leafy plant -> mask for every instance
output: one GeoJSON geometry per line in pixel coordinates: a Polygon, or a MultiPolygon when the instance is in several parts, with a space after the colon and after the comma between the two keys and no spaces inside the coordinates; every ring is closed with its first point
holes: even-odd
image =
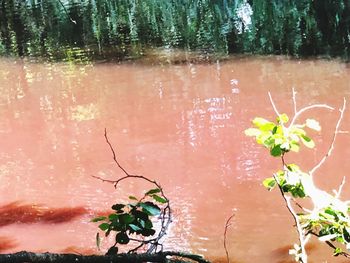
{"type": "Polygon", "coordinates": [[[333,110],[333,108],[324,104],[316,104],[305,107],[297,111],[295,93],[293,89],[294,116],[290,120],[286,113],[280,114],[269,93],[271,103],[276,113],[277,117],[275,122],[269,121],[263,118],[258,117],[253,120],[254,127],[244,131],[247,136],[255,137],[257,143],[262,145],[268,149],[271,156],[281,158],[283,166],[283,168],[274,173],[272,177],[267,178],[263,181],[263,185],[269,190],[278,187],[287,207],[295,222],[299,238],[299,244],[294,244],[294,249],[290,249],[290,254],[294,255],[297,262],[307,263],[307,253],[305,249],[306,244],[312,235],[317,236],[320,241],[324,242],[332,248],[334,256],[343,255],[341,256],[350,257],[338,244],[344,245],[346,249],[350,250],[350,218],[349,213],[350,209],[349,202],[340,200],[340,194],[345,181],[345,176],[338,190],[334,194],[330,194],[318,188],[313,181],[313,176],[316,171],[332,153],[343,115],[346,105],[345,99],[336,125],[332,142],[327,153],[314,168],[307,172],[303,172],[297,164],[287,164],[285,161],[285,156],[289,151],[298,152],[302,145],[312,149],[315,145],[314,141],[308,136],[306,128],[316,131],[322,130],[319,124],[315,119],[308,119],[303,123],[297,123],[298,119],[302,113],[310,109],[317,108],[324,108],[333,110]],[[312,206],[307,208],[297,203],[297,199],[304,199],[307,198],[312,201],[312,206]]]}
{"type": "MultiPolygon", "coordinates": [[[[147,191],[143,197],[139,199],[133,196],[129,196],[130,203],[125,204],[121,203],[114,204],[111,208],[115,211],[107,216],[102,216],[92,219],[92,222],[100,222],[99,228],[105,232],[105,236],[109,236],[111,232],[115,232],[115,243],[113,247],[113,251],[117,252],[118,250],[116,246],[117,244],[121,245],[125,245],[132,241],[137,241],[143,243],[152,242],[149,240],[136,239],[135,237],[139,237],[144,238],[152,236],[156,233],[156,231],[152,222],[152,218],[161,215],[162,208],[157,205],[164,205],[169,201],[160,195],[162,190],[157,188],[147,191]]],[[[100,237],[98,232],[96,240],[98,248],[100,244],[100,237]]]]}
{"type": "MultiPolygon", "coordinates": [[[[116,203],[111,207],[114,212],[106,216],[100,216],[90,220],[93,222],[99,222],[99,229],[105,232],[105,237],[109,236],[111,232],[115,233],[115,244],[108,250],[107,254],[118,254],[118,245],[127,245],[131,241],[138,244],[135,248],[131,249],[128,253],[135,252],[143,246],[149,245],[146,253],[157,252],[158,248],[162,251],[162,245],[159,241],[165,234],[172,220],[170,204],[169,199],[165,196],[162,188],[157,182],[141,175],[130,174],[122,167],[118,161],[113,147],[108,138],[106,128],[105,130],[105,139],[113,155],[113,159],[118,168],[126,175],[116,180],[106,180],[96,176],[92,176],[104,182],[112,183],[116,189],[119,183],[127,179],[139,179],[150,183],[155,187],[145,192],[142,198],[138,198],[134,196],[129,196],[129,203],[116,203]],[[154,219],[156,219],[158,224],[156,228],[154,225],[154,219]]],[[[96,234],[96,244],[99,249],[101,239],[99,233],[96,234]]]]}

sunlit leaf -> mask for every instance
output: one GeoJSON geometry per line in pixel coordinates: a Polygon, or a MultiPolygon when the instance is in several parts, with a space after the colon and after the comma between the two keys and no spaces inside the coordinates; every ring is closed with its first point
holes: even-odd
{"type": "Polygon", "coordinates": [[[280,115],[277,117],[277,122],[281,123],[282,124],[287,123],[289,120],[289,116],[288,118],[287,114],[284,113],[280,115]]]}
{"type": "Polygon", "coordinates": [[[140,203],[140,205],[143,209],[146,212],[150,215],[155,216],[155,215],[159,215],[161,210],[160,209],[158,206],[150,202],[146,202],[144,203],[140,203]]]}
{"type": "Polygon", "coordinates": [[[255,119],[254,117],[253,124],[257,127],[262,131],[271,131],[275,126],[275,124],[265,119],[260,117],[256,117],[255,119]]]}
{"type": "Polygon", "coordinates": [[[275,179],[272,177],[268,178],[267,177],[264,181],[263,179],[263,186],[267,188],[269,190],[271,190],[275,187],[276,183],[275,179]]]}
{"type": "Polygon", "coordinates": [[[307,147],[310,148],[314,148],[315,146],[315,144],[313,140],[305,135],[301,135],[301,139],[303,144],[307,147]]]}
{"type": "Polygon", "coordinates": [[[335,248],[333,252],[333,256],[337,256],[341,254],[342,252],[343,254],[343,250],[342,249],[337,247],[338,248],[335,248]]]}
{"type": "Polygon", "coordinates": [[[158,202],[161,203],[165,203],[168,201],[164,198],[154,194],[153,196],[152,194],[152,198],[158,202]]]}
{"type": "Polygon", "coordinates": [[[150,195],[155,194],[160,192],[162,191],[158,188],[154,188],[156,189],[152,189],[145,193],[147,194],[144,195],[150,195]]]}
{"type": "Polygon", "coordinates": [[[294,152],[299,152],[300,147],[299,143],[298,143],[294,141],[292,141],[290,145],[290,150],[294,152]]]}
{"type": "Polygon", "coordinates": [[[313,119],[307,119],[306,122],[306,126],[311,129],[318,131],[322,130],[321,129],[321,127],[319,123],[319,122],[313,119]]]}
{"type": "Polygon", "coordinates": [[[129,224],[129,226],[132,230],[137,231],[143,230],[141,228],[134,224],[129,224]]]}
{"type": "Polygon", "coordinates": [[[259,129],[255,128],[249,128],[244,131],[244,132],[246,136],[252,136],[250,137],[254,136],[257,136],[261,134],[261,131],[259,129]]]}

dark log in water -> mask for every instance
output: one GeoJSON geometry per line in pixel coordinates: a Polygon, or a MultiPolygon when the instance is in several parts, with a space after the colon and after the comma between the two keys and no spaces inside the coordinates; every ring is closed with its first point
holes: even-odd
{"type": "Polygon", "coordinates": [[[123,263],[131,263],[152,262],[188,262],[188,260],[200,263],[211,263],[202,257],[198,255],[180,252],[176,252],[168,251],[151,254],[146,253],[138,254],[129,254],[105,255],[87,255],[65,254],[43,253],[35,253],[24,251],[11,254],[0,254],[0,262],[5,263],[21,263],[25,262],[40,263],[76,262],[85,263],[110,263],[114,262],[123,263]],[[177,258],[177,260],[173,261],[173,258],[177,258]]]}

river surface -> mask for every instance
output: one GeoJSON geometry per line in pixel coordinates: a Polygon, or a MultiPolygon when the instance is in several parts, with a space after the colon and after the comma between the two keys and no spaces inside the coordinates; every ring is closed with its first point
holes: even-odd
{"type": "MultiPolygon", "coordinates": [[[[280,57],[265,58],[233,58],[225,62],[205,64],[160,65],[102,63],[77,65],[69,63],[38,63],[27,60],[0,59],[0,251],[4,253],[25,250],[58,252],[99,253],[94,242],[98,226],[89,220],[130,194],[141,195],[144,185],[137,181],[124,181],[116,191],[112,185],[91,177],[96,176],[111,180],[120,178],[123,174],[113,161],[112,154],[104,138],[105,127],[122,166],[131,173],[141,174],[158,181],[172,202],[174,220],[164,241],[164,249],[183,250],[201,254],[216,262],[226,262],[223,241],[224,226],[228,217],[235,214],[226,233],[231,262],[292,262],[287,250],[298,240],[292,221],[277,190],[268,193],[260,183],[280,167],[280,161],[269,156],[267,151],[243,134],[255,116],[275,118],[267,93],[270,90],[280,112],[293,113],[292,88],[297,91],[297,106],[301,107],[314,103],[325,103],[340,109],[344,97],[348,99],[350,92],[350,69],[348,65],[335,61],[310,60],[304,61],[290,60],[280,57]]],[[[298,154],[290,155],[287,161],[299,163],[304,170],[311,169],[323,156],[328,149],[338,116],[338,110],[332,111],[322,110],[311,110],[309,115],[319,120],[323,130],[319,133],[311,133],[317,145],[314,150],[304,149],[298,154]]],[[[343,177],[350,169],[350,134],[343,133],[338,136],[333,154],[316,175],[316,183],[327,190],[337,189],[343,177]]],[[[332,258],[330,249],[314,241],[309,248],[311,262],[344,262],[341,258],[332,258]]],[[[341,128],[344,132],[350,130],[350,114],[347,110],[341,128]]],[[[350,199],[350,181],[344,187],[342,197],[350,199]]],[[[108,240],[102,240],[102,252],[108,247],[108,240]]]]}

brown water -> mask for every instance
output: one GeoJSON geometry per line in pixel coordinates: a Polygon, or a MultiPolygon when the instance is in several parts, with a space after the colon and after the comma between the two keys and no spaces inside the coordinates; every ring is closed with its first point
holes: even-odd
{"type": "MultiPolygon", "coordinates": [[[[261,180],[279,168],[280,162],[267,156],[267,152],[242,134],[254,116],[274,117],[266,92],[271,91],[281,112],[292,113],[291,92],[293,86],[298,92],[298,106],[319,102],[340,107],[344,96],[348,99],[350,92],[350,70],[347,65],[334,61],[292,61],[281,58],[234,58],[227,62],[208,65],[149,66],[134,64],[103,64],[89,65],[31,63],[27,61],[0,59],[0,216],[0,252],[11,252],[21,250],[98,253],[95,244],[96,224],[90,223],[90,219],[124,196],[143,188],[138,182],[126,181],[116,192],[111,185],[92,178],[92,174],[112,180],[123,175],[113,162],[111,154],[102,134],[106,128],[122,165],[130,172],[141,174],[158,180],[171,200],[174,211],[174,222],[165,241],[165,249],[184,250],[202,254],[211,259],[224,262],[223,233],[226,219],[234,212],[235,216],[229,229],[227,239],[231,260],[237,262],[289,262],[288,249],[297,239],[292,222],[277,191],[267,192],[261,185],[261,180]]],[[[317,183],[328,190],[337,189],[343,175],[348,175],[350,164],[347,159],[350,154],[350,135],[341,133],[334,152],[317,176],[317,183]]],[[[320,134],[313,134],[317,145],[315,150],[303,150],[301,154],[288,157],[302,164],[305,171],[318,161],[327,150],[336,120],[336,112],[321,111],[310,112],[324,127],[320,134]]],[[[330,257],[328,248],[315,242],[310,248],[311,262],[342,262],[345,260],[330,257]]],[[[346,112],[341,130],[350,130],[350,113],[346,112]]],[[[350,198],[350,181],[344,188],[343,198],[350,198]]],[[[109,245],[104,241],[103,249],[109,245]]]]}

